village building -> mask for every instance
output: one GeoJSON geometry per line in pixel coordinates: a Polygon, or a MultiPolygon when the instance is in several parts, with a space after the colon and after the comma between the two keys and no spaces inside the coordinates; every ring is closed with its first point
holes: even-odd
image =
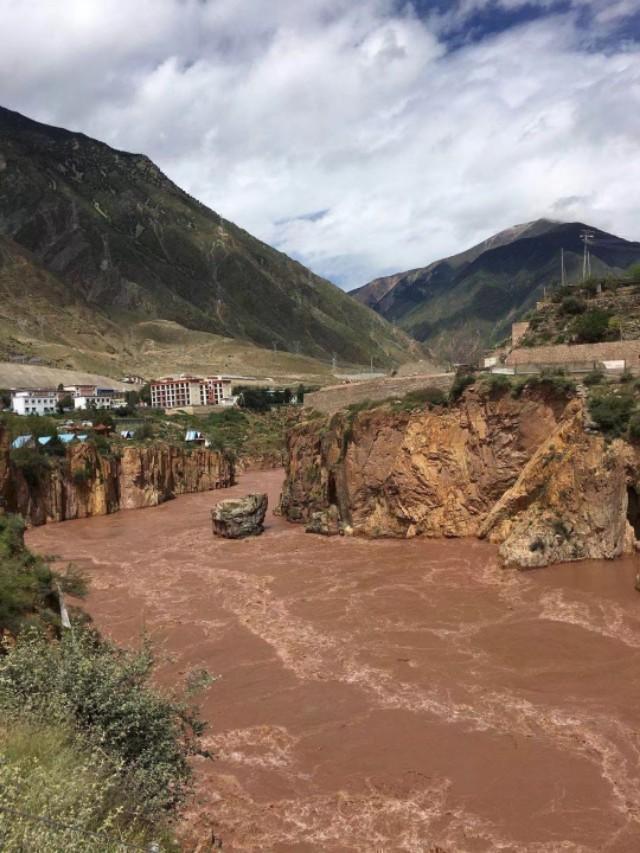
{"type": "Polygon", "coordinates": [[[199,377],[183,375],[179,377],[166,377],[150,382],[151,403],[152,407],[166,409],[207,406],[231,406],[235,405],[237,398],[232,395],[232,380],[223,376],[199,377]]]}
{"type": "Polygon", "coordinates": [[[37,389],[35,390],[19,390],[11,393],[11,408],[14,413],[20,415],[46,415],[55,413],[60,394],[55,390],[37,389]]]}
{"type": "Polygon", "coordinates": [[[64,387],[64,392],[68,394],[73,398],[74,406],[75,410],[98,409],[102,410],[109,409],[113,409],[127,405],[123,393],[115,389],[90,385],[77,384],[64,387]]]}

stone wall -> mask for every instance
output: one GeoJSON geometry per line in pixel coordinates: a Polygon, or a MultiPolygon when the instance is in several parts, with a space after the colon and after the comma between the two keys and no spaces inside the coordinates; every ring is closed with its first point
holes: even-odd
{"type": "Polygon", "coordinates": [[[624,360],[628,368],[635,371],[640,371],[640,340],[632,340],[585,344],[563,344],[521,348],[513,350],[507,357],[505,363],[509,366],[516,366],[526,364],[538,364],[563,366],[575,363],[581,363],[624,360]]]}

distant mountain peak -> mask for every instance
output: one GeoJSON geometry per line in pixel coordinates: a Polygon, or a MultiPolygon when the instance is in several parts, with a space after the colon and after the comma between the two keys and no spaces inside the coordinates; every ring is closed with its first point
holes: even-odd
{"type": "Polygon", "coordinates": [[[597,235],[591,246],[592,268],[595,275],[620,275],[634,262],[640,260],[640,244],[625,240],[579,222],[564,222],[541,218],[505,229],[462,252],[413,270],[377,279],[352,292],[353,296],[437,351],[440,342],[454,334],[463,338],[473,336],[481,343],[488,343],[506,335],[511,323],[533,305],[544,289],[561,277],[560,256],[564,248],[566,279],[577,279],[581,274],[583,245],[579,235],[586,227],[597,235]]]}

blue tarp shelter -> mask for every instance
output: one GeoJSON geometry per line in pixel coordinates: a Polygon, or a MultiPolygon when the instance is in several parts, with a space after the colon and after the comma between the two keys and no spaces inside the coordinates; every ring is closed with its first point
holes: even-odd
{"type": "Polygon", "coordinates": [[[33,435],[22,435],[15,438],[12,443],[12,448],[18,449],[27,445],[33,440],[33,435]]]}

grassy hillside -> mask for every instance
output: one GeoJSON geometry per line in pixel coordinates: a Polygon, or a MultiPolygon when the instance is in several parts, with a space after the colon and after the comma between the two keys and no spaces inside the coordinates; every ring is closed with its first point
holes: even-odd
{"type": "Polygon", "coordinates": [[[70,345],[84,355],[84,368],[104,369],[104,354],[131,359],[143,355],[147,341],[162,350],[166,322],[185,335],[175,350],[205,349],[222,338],[327,360],[335,352],[344,363],[390,365],[407,360],[411,346],[406,337],[330,283],[221,217],[175,186],[148,158],[115,150],[83,135],[39,124],[0,107],[0,236],[4,235],[1,251],[0,286],[6,298],[0,330],[4,327],[5,348],[12,329],[16,338],[46,342],[44,358],[63,357],[70,345]],[[189,333],[215,336],[203,339],[189,333]],[[60,350],[55,347],[61,333],[60,350]]]}
{"type": "MultiPolygon", "coordinates": [[[[520,317],[542,296],[544,289],[560,278],[560,253],[564,248],[566,273],[569,281],[577,280],[581,274],[583,246],[579,234],[585,226],[581,223],[561,223],[539,220],[501,233],[468,251],[428,266],[383,280],[377,280],[353,293],[356,297],[440,353],[459,343],[460,360],[464,360],[464,348],[473,345],[481,347],[506,335],[512,322],[520,317]]],[[[640,258],[640,244],[626,241],[596,229],[590,229],[596,234],[591,249],[593,276],[622,275],[629,265],[640,258]]]]}

